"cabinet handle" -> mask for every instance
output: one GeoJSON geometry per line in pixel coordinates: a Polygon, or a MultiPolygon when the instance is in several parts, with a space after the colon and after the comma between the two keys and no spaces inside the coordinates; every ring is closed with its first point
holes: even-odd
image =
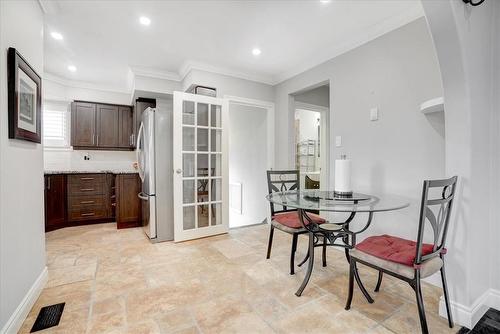
{"type": "Polygon", "coordinates": [[[92,191],[95,189],[93,188],[82,188],[81,191],[92,191]]]}
{"type": "Polygon", "coordinates": [[[135,140],[135,133],[133,133],[132,136],[132,146],[134,146],[135,140]]]}
{"type": "Polygon", "coordinates": [[[95,201],[81,201],[80,204],[90,204],[95,203],[95,201]]]}
{"type": "Polygon", "coordinates": [[[99,135],[95,136],[97,137],[97,141],[96,145],[99,146],[99,135]]]}
{"type": "Polygon", "coordinates": [[[91,213],[82,213],[81,216],[93,216],[96,214],[93,212],[91,213]]]}
{"type": "Polygon", "coordinates": [[[92,177],[83,177],[79,179],[83,180],[81,181],[94,180],[94,178],[92,177]]]}
{"type": "Polygon", "coordinates": [[[92,145],[96,144],[95,143],[95,134],[93,134],[92,137],[92,145]]]}
{"type": "Polygon", "coordinates": [[[50,190],[51,188],[51,176],[48,176],[47,179],[47,190],[50,190]]]}

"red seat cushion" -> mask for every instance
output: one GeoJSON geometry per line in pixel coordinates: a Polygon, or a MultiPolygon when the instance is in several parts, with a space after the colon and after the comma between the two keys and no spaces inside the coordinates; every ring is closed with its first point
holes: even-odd
{"type": "MultiPolygon", "coordinates": [[[[303,227],[299,219],[298,212],[296,211],[287,212],[281,213],[274,215],[273,220],[281,224],[291,228],[298,229],[303,227]]],[[[326,220],[315,214],[307,213],[308,217],[309,217],[317,224],[322,224],[326,222],[326,220]]],[[[304,223],[307,225],[310,223],[305,219],[304,223]]]]}
{"type": "MultiPolygon", "coordinates": [[[[376,257],[393,262],[409,266],[413,266],[416,254],[416,243],[417,242],[388,235],[383,235],[379,236],[373,236],[367,238],[355,246],[355,248],[363,252],[376,257]]],[[[429,244],[422,244],[422,255],[426,255],[432,253],[433,249],[433,245],[429,244]]]]}

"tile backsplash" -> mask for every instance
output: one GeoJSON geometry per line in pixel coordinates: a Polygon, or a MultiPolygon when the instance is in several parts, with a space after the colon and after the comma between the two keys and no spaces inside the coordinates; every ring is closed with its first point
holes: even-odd
{"type": "Polygon", "coordinates": [[[68,151],[44,150],[44,167],[46,171],[78,171],[111,170],[134,171],[133,164],[136,160],[136,153],[133,151],[102,151],[80,150],[66,150],[68,151]],[[85,159],[86,155],[89,159],[85,159]]]}

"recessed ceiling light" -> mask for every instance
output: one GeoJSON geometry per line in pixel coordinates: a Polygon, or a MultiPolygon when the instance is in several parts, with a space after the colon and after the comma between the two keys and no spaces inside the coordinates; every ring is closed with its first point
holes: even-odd
{"type": "Polygon", "coordinates": [[[330,0],[320,0],[321,3],[325,4],[330,2],[330,0]]]}
{"type": "Polygon", "coordinates": [[[142,25],[149,26],[151,22],[151,21],[148,17],[142,16],[139,19],[139,21],[142,25]]]}
{"type": "Polygon", "coordinates": [[[63,38],[62,34],[61,34],[58,32],[52,31],[54,32],[51,32],[52,39],[53,37],[56,40],[62,40],[63,38]]]}
{"type": "Polygon", "coordinates": [[[261,50],[259,48],[255,48],[252,50],[252,54],[255,56],[257,56],[261,54],[261,50]]]}
{"type": "Polygon", "coordinates": [[[71,72],[76,72],[77,69],[76,66],[72,65],[70,65],[66,68],[71,72]]]}

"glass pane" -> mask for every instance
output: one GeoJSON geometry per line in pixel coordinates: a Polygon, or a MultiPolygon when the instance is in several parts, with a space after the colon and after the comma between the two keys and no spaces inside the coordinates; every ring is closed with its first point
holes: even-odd
{"type": "Polygon", "coordinates": [[[198,103],[197,108],[197,125],[200,126],[208,126],[208,104],[198,103]]]}
{"type": "Polygon", "coordinates": [[[222,151],[221,144],[221,138],[222,134],[221,130],[211,130],[211,151],[214,152],[220,152],[222,151]]]}
{"type": "Polygon", "coordinates": [[[195,228],[195,206],[186,206],[188,207],[183,207],[183,230],[187,230],[195,228]]]}
{"type": "Polygon", "coordinates": [[[221,154],[211,154],[211,164],[210,168],[211,172],[211,176],[221,176],[222,162],[221,157],[222,159],[221,154]]]}
{"type": "Polygon", "coordinates": [[[207,204],[203,205],[199,205],[197,206],[198,216],[198,227],[205,227],[209,226],[209,205],[207,204]]]}
{"type": "Polygon", "coordinates": [[[183,156],[183,168],[182,166],[183,172],[183,177],[194,177],[195,163],[195,156],[194,154],[184,153],[183,156]]]}
{"type": "Polygon", "coordinates": [[[183,183],[183,203],[187,204],[190,203],[194,203],[195,201],[195,181],[193,180],[184,180],[183,183]]]}
{"type": "Polygon", "coordinates": [[[195,116],[194,103],[195,102],[189,101],[183,101],[183,124],[190,125],[194,125],[195,116]]]}
{"type": "Polygon", "coordinates": [[[209,180],[207,179],[198,179],[197,182],[197,202],[199,203],[204,202],[208,202],[208,184],[209,180]]]}
{"type": "Polygon", "coordinates": [[[211,191],[211,201],[219,201],[222,199],[221,196],[221,190],[222,192],[221,185],[221,179],[212,179],[210,183],[212,188],[211,191]]]}
{"type": "Polygon", "coordinates": [[[222,223],[222,211],[221,204],[219,203],[215,204],[211,204],[211,224],[212,226],[217,225],[221,225],[222,223]]]}
{"type": "Polygon", "coordinates": [[[183,144],[183,151],[194,151],[195,149],[195,129],[193,128],[188,127],[184,127],[182,128],[183,144]]]}
{"type": "Polygon", "coordinates": [[[214,127],[221,127],[221,107],[218,105],[211,105],[211,126],[214,127]]]}
{"type": "Polygon", "coordinates": [[[208,175],[208,154],[205,154],[201,153],[197,155],[198,164],[197,167],[197,175],[199,176],[203,176],[207,177],[208,175]]]}
{"type": "Polygon", "coordinates": [[[202,129],[198,128],[197,131],[197,138],[198,144],[197,142],[198,151],[208,151],[208,129],[202,129]]]}

